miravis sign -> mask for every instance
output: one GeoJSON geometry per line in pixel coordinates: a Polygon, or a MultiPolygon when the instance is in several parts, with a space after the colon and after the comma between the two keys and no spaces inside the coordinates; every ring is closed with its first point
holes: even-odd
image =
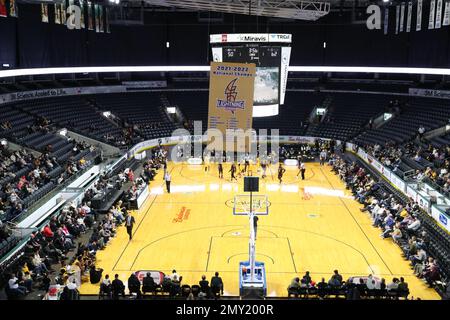
{"type": "Polygon", "coordinates": [[[243,43],[247,42],[254,43],[265,43],[269,42],[278,43],[292,43],[292,34],[279,34],[257,33],[243,33],[241,34],[210,34],[210,43],[243,43]]]}

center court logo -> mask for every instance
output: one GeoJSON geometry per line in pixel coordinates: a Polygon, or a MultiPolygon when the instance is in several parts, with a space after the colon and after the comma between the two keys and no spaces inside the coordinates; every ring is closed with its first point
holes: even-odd
{"type": "Polygon", "coordinates": [[[219,108],[223,108],[230,111],[234,114],[234,112],[238,109],[244,109],[245,107],[245,101],[241,100],[236,101],[237,93],[238,95],[237,87],[236,83],[238,79],[236,78],[231,81],[228,84],[224,91],[225,99],[227,100],[218,99],[217,102],[216,107],[219,108]]]}

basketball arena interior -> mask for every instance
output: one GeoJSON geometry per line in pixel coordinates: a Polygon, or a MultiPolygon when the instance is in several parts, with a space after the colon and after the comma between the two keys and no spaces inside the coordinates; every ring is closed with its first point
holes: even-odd
{"type": "Polygon", "coordinates": [[[450,300],[450,0],[314,0],[185,0],[0,0],[0,300],[11,300],[123,300],[144,301],[221,300],[367,300],[450,300]]]}

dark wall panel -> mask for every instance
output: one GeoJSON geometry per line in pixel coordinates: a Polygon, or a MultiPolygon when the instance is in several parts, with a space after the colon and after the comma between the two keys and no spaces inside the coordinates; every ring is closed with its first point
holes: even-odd
{"type": "MultiPolygon", "coordinates": [[[[415,13],[413,9],[412,32],[395,34],[395,9],[390,10],[390,26],[388,35],[384,35],[382,30],[369,31],[364,24],[350,24],[348,17],[330,16],[315,22],[297,21],[276,21],[272,19],[251,17],[243,15],[224,15],[223,22],[206,22],[198,20],[198,15],[194,13],[173,13],[147,12],[145,16],[145,26],[128,25],[111,25],[111,34],[101,33],[85,30],[68,30],[65,26],[53,24],[53,6],[49,6],[50,23],[41,23],[40,18],[40,6],[19,4],[20,18],[0,18],[0,63],[8,63],[15,67],[37,67],[115,65],[206,65],[210,58],[209,33],[274,32],[293,33],[291,65],[411,66],[424,67],[450,67],[450,27],[443,27],[439,30],[428,30],[424,22],[420,32],[415,32],[415,13]],[[171,48],[165,48],[168,40],[171,48]],[[325,41],[327,48],[322,48],[325,41]]],[[[424,11],[424,21],[428,20],[424,11]]]]}
{"type": "Polygon", "coordinates": [[[17,19],[10,18],[10,19],[0,19],[0,65],[5,63],[10,64],[11,67],[16,67],[16,53],[17,55],[16,46],[16,25],[17,19]]]}

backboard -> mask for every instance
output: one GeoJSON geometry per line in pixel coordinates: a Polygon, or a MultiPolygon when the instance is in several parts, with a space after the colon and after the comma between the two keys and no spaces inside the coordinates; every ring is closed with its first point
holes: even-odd
{"type": "Polygon", "coordinates": [[[268,215],[269,208],[270,204],[267,198],[267,195],[252,195],[252,206],[250,206],[250,195],[244,194],[246,195],[235,195],[233,203],[233,215],[248,215],[250,212],[250,208],[254,213],[256,215],[268,215]]]}

